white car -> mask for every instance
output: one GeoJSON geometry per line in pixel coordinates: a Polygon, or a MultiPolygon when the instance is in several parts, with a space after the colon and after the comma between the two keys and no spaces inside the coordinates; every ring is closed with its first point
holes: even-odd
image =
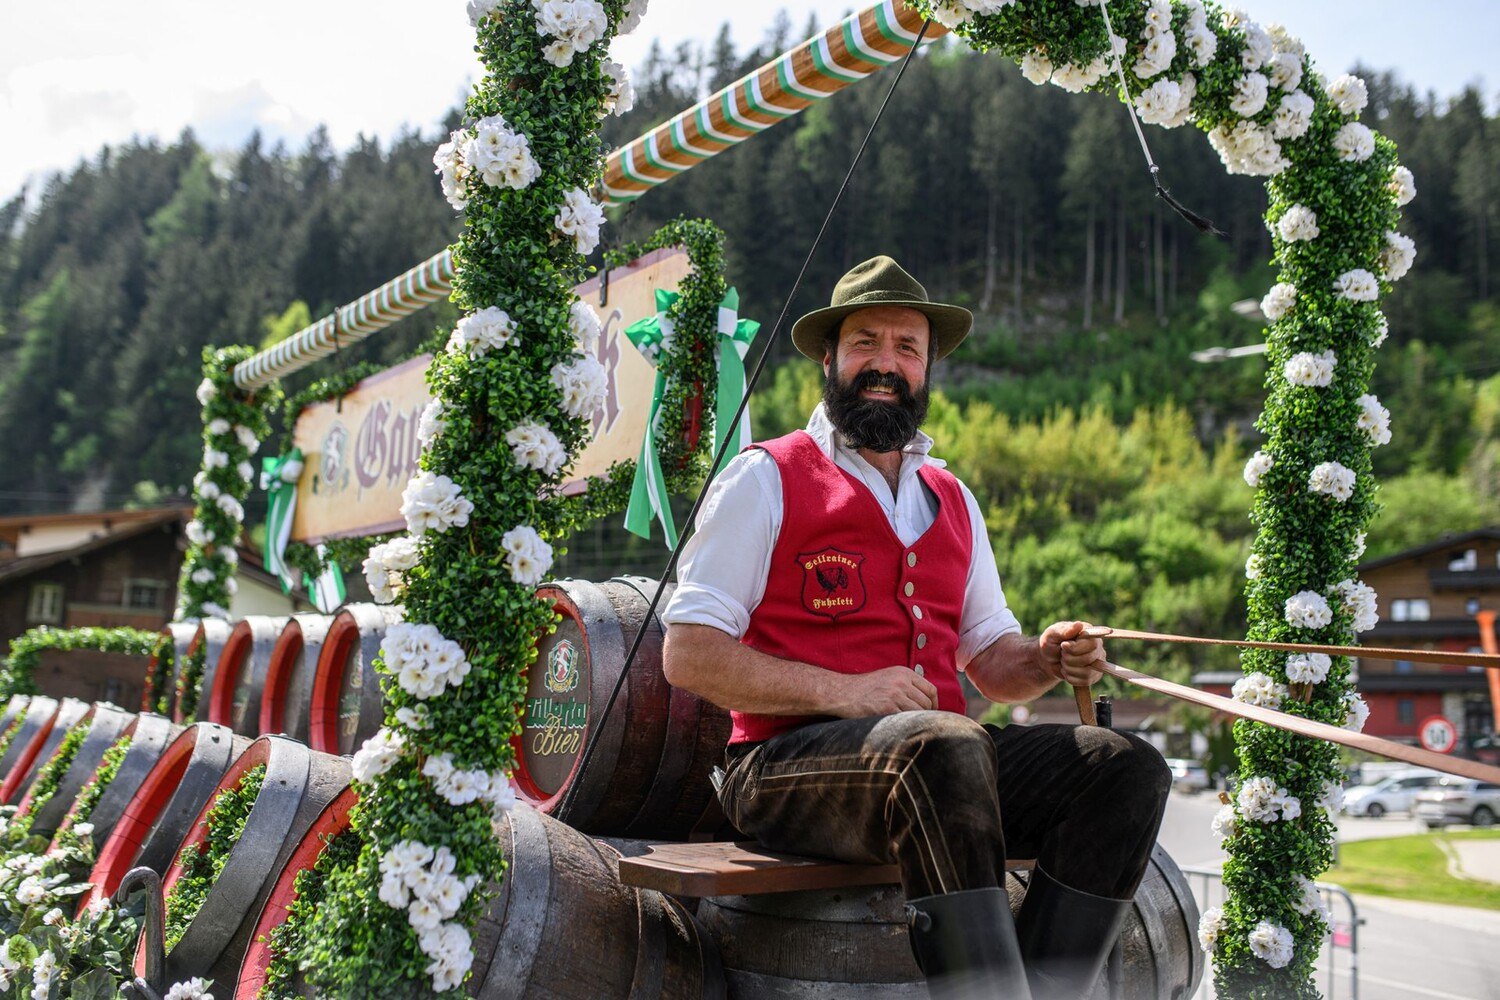
{"type": "Polygon", "coordinates": [[[1378,818],[1390,813],[1412,811],[1416,794],[1437,784],[1442,776],[1436,773],[1421,773],[1400,775],[1386,778],[1373,784],[1358,786],[1346,792],[1344,799],[1344,812],[1350,815],[1378,818]]]}
{"type": "Polygon", "coordinates": [[[1500,816],[1500,785],[1456,776],[1449,776],[1441,779],[1430,788],[1416,796],[1413,813],[1430,830],[1449,825],[1466,823],[1476,827],[1491,827],[1500,816]]]}

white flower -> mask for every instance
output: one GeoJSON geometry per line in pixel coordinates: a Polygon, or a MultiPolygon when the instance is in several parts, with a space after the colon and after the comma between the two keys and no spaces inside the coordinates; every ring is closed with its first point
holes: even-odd
{"type": "Polygon", "coordinates": [[[214,602],[205,601],[201,606],[203,613],[211,617],[227,619],[231,617],[230,610],[214,602]]]}
{"type": "Polygon", "coordinates": [[[477,28],[483,19],[491,14],[500,5],[500,0],[468,0],[467,11],[471,26],[477,28]]]}
{"type": "Polygon", "coordinates": [[[238,553],[231,548],[222,548],[217,550],[212,554],[215,558],[223,560],[227,564],[232,567],[238,566],[239,560],[238,553]]]}
{"type": "Polygon", "coordinates": [[[1355,542],[1355,547],[1350,559],[1357,560],[1365,553],[1367,540],[1367,534],[1363,532],[1356,535],[1355,542]]]}
{"type": "Polygon", "coordinates": [[[1110,63],[1101,55],[1086,66],[1079,66],[1075,64],[1065,64],[1055,68],[1051,78],[1052,83],[1071,93],[1079,93],[1097,84],[1108,70],[1110,63]]]}
{"type": "Polygon", "coordinates": [[[1206,27],[1194,28],[1190,26],[1184,37],[1184,42],[1186,46],[1192,53],[1194,65],[1199,68],[1205,68],[1212,62],[1217,51],[1217,36],[1206,27]]]}
{"type": "Polygon", "coordinates": [[[1406,166],[1398,166],[1393,171],[1392,178],[1387,187],[1399,207],[1409,203],[1416,197],[1416,189],[1412,172],[1406,166]]]}
{"type": "Polygon", "coordinates": [[[212,569],[205,567],[201,567],[192,572],[190,578],[192,582],[201,585],[209,583],[215,579],[215,574],[212,569]]]}
{"type": "Polygon", "coordinates": [[[1135,100],[1135,105],[1141,121],[1152,124],[1174,127],[1182,123],[1184,105],[1189,104],[1191,100],[1184,100],[1183,88],[1178,82],[1168,79],[1162,79],[1157,81],[1141,93],[1135,100]]]}
{"type": "Polygon", "coordinates": [[[1232,689],[1232,696],[1234,700],[1250,705],[1278,709],[1288,694],[1286,686],[1278,683],[1268,675],[1262,672],[1255,672],[1236,681],[1232,689]]]}
{"type": "Polygon", "coordinates": [[[540,175],[540,168],[530,150],[527,137],[511,128],[503,117],[497,115],[485,118],[476,123],[473,138],[465,143],[463,149],[464,161],[487,186],[519,190],[526,187],[540,175]]]}
{"type": "Polygon", "coordinates": [[[1416,252],[1414,241],[1402,234],[1390,230],[1385,237],[1385,246],[1380,255],[1381,268],[1387,281],[1396,281],[1403,277],[1409,270],[1414,260],[1416,252]]]}
{"type": "Polygon", "coordinates": [[[43,879],[34,875],[22,880],[16,891],[16,897],[19,902],[29,905],[40,903],[51,895],[43,879]]]}
{"type": "Polygon", "coordinates": [[[497,772],[489,775],[489,790],[487,798],[497,809],[504,811],[513,809],[516,802],[516,796],[514,787],[508,776],[502,773],[497,772]]]}
{"type": "Polygon", "coordinates": [[[1300,802],[1269,777],[1254,777],[1245,781],[1239,789],[1236,800],[1240,813],[1248,820],[1265,823],[1294,819],[1300,816],[1300,802]]]}
{"type": "Polygon", "coordinates": [[[1389,324],[1387,319],[1383,313],[1377,312],[1375,316],[1375,321],[1376,334],[1371,343],[1371,346],[1378,349],[1385,341],[1389,333],[1389,324]]]}
{"type": "Polygon", "coordinates": [[[1366,269],[1356,268],[1340,275],[1335,284],[1335,290],[1340,297],[1353,301],[1375,301],[1379,295],[1379,286],[1373,274],[1366,269]]]}
{"type": "Polygon", "coordinates": [[[1216,812],[1211,824],[1211,832],[1221,843],[1234,836],[1237,831],[1237,818],[1232,805],[1224,805],[1216,812]]]}
{"type": "Polygon", "coordinates": [[[1356,116],[1368,104],[1368,91],[1364,81],[1356,76],[1344,74],[1333,81],[1327,88],[1327,95],[1343,114],[1356,116]]]}
{"type": "Polygon", "coordinates": [[[1245,36],[1245,47],[1241,53],[1241,64],[1245,70],[1257,70],[1264,66],[1275,53],[1274,44],[1268,32],[1258,23],[1246,20],[1239,25],[1245,36]]]}
{"type": "Polygon", "coordinates": [[[462,981],[473,961],[472,942],[468,931],[457,923],[443,923],[438,927],[420,932],[419,945],[425,954],[434,960],[423,970],[432,978],[433,991],[440,993],[456,988],[462,981]]]}
{"type": "Polygon", "coordinates": [[[251,428],[243,425],[236,425],[233,429],[237,439],[240,445],[252,453],[258,449],[260,442],[251,428]]]}
{"type": "Polygon", "coordinates": [[[1379,622],[1377,596],[1374,589],[1361,581],[1347,578],[1335,585],[1334,592],[1340,597],[1343,607],[1353,618],[1352,626],[1356,632],[1370,631],[1379,622]]]}
{"type": "Polygon", "coordinates": [[[566,450],[551,429],[544,424],[533,422],[524,422],[506,433],[506,443],[510,446],[513,457],[518,467],[538,470],[549,476],[555,475],[566,464],[568,457],[566,450]]]}
{"type": "Polygon", "coordinates": [[[1045,84],[1051,76],[1054,68],[1052,62],[1041,49],[1033,49],[1023,56],[1020,63],[1021,72],[1026,79],[1035,85],[1045,84]]]}
{"type": "Polygon", "coordinates": [[[209,991],[209,983],[205,979],[197,977],[172,985],[166,994],[163,1000],[213,1000],[213,996],[209,991]]]}
{"type": "Polygon", "coordinates": [[[1198,937],[1201,948],[1206,952],[1212,953],[1224,930],[1225,921],[1221,908],[1213,907],[1202,912],[1198,926],[1198,937]]]}
{"type": "Polygon", "coordinates": [[[204,452],[203,462],[205,469],[226,468],[229,466],[229,458],[228,453],[211,448],[206,448],[204,452]]]}
{"type": "Polygon", "coordinates": [[[239,585],[237,579],[233,577],[229,577],[224,582],[224,586],[227,593],[231,596],[237,594],[239,585]]]}
{"type": "Polygon", "coordinates": [[[1277,230],[1283,240],[1288,242],[1311,241],[1320,235],[1316,212],[1303,204],[1293,204],[1282,216],[1276,225],[1277,230]]]}
{"type": "Polygon", "coordinates": [[[424,408],[419,418],[417,433],[418,440],[422,448],[427,449],[446,428],[446,422],[443,418],[445,413],[445,407],[441,400],[433,399],[424,408]]]}
{"type": "Polygon", "coordinates": [[[601,70],[610,81],[610,86],[603,105],[606,113],[622,116],[632,110],[636,95],[626,68],[620,63],[611,60],[601,63],[601,70]]]}
{"type": "Polygon", "coordinates": [[[353,756],[351,764],[354,780],[366,784],[388,771],[400,756],[405,746],[405,737],[400,733],[382,727],[365,742],[353,756]]]}
{"type": "Polygon", "coordinates": [[[407,910],[408,920],[411,926],[419,932],[434,929],[442,923],[442,915],[437,905],[426,899],[418,897],[412,900],[407,910]]]}
{"type": "Polygon", "coordinates": [[[1252,580],[1259,579],[1263,571],[1264,561],[1260,555],[1256,554],[1251,554],[1246,562],[1245,573],[1247,579],[1252,580]]]}
{"type": "Polygon", "coordinates": [[[218,436],[230,433],[231,427],[229,421],[223,418],[216,418],[207,424],[207,431],[209,435],[218,436]]]}
{"type": "Polygon", "coordinates": [[[1250,72],[1235,81],[1234,96],[1230,102],[1231,109],[1244,118],[1252,117],[1265,108],[1268,96],[1268,79],[1260,72],[1250,72]]]}
{"type": "Polygon", "coordinates": [[[43,923],[50,926],[60,923],[64,918],[63,911],[59,908],[53,908],[44,915],[43,919],[43,923]]]}
{"type": "Polygon", "coordinates": [[[399,873],[393,871],[383,870],[381,882],[378,892],[378,898],[387,905],[395,909],[405,909],[410,903],[410,893],[403,876],[399,873]]]}
{"type": "Polygon", "coordinates": [[[1248,936],[1249,947],[1254,954],[1273,968],[1282,968],[1289,964],[1293,955],[1293,939],[1291,933],[1285,928],[1266,921],[1260,921],[1248,936]]]}
{"type": "Polygon", "coordinates": [[[80,823],[70,827],[71,831],[80,838],[91,836],[95,829],[93,823],[80,823]]]}
{"type": "Polygon", "coordinates": [[[1315,882],[1305,876],[1299,874],[1295,876],[1298,886],[1300,897],[1293,904],[1294,909],[1300,914],[1307,916],[1317,915],[1326,920],[1328,916],[1328,912],[1315,882]]]}
{"type": "Polygon", "coordinates": [[[524,586],[534,586],[540,583],[550,568],[553,560],[552,548],[532,527],[523,525],[507,531],[502,537],[502,546],[507,552],[506,560],[513,581],[524,586]]]}
{"type": "Polygon", "coordinates": [[[445,637],[431,624],[398,623],[389,627],[382,643],[383,671],[395,676],[401,688],[416,697],[424,700],[440,694],[449,687],[460,685],[472,669],[458,643],[445,637]]]}
{"type": "Polygon", "coordinates": [[[1266,65],[1267,75],[1272,86],[1283,91],[1294,91],[1299,85],[1303,76],[1303,56],[1293,52],[1277,52],[1266,65]]]}
{"type": "Polygon", "coordinates": [[[1287,599],[1284,608],[1285,619],[1289,625],[1300,628],[1317,629],[1325,627],[1332,622],[1333,614],[1325,597],[1313,591],[1302,591],[1287,599]]]}
{"type": "Polygon", "coordinates": [[[594,0],[545,0],[536,6],[536,29],[539,35],[556,40],[544,48],[544,56],[550,63],[561,68],[571,65],[574,55],[587,50],[608,33],[607,15],[602,5],[594,0]]]}
{"type": "Polygon", "coordinates": [[[1232,128],[1221,126],[1209,132],[1209,140],[1230,173],[1257,176],[1275,176],[1291,165],[1270,131],[1250,121],[1242,121],[1232,128]]]}
{"type": "Polygon", "coordinates": [[[507,312],[495,306],[490,306],[479,310],[459,320],[448,342],[448,350],[456,353],[465,352],[472,357],[482,356],[492,349],[504,348],[516,338],[516,329],[507,312]]]}
{"type": "Polygon", "coordinates": [[[572,363],[554,365],[550,373],[552,382],[562,396],[561,405],[568,415],[575,418],[590,418],[603,404],[607,389],[607,374],[602,364],[592,356],[576,356],[572,363]]]}
{"type": "Polygon", "coordinates": [[[49,949],[41,952],[33,964],[33,990],[31,994],[32,1000],[47,1000],[50,994],[51,986],[51,980],[57,966],[56,957],[53,951],[49,949]]]}
{"type": "Polygon", "coordinates": [[[628,0],[624,13],[616,31],[617,35],[628,35],[638,26],[648,7],[648,0],[628,0]]]}
{"type": "Polygon", "coordinates": [[[1273,286],[1261,301],[1260,308],[1268,320],[1274,322],[1282,318],[1289,313],[1296,303],[1297,297],[1297,287],[1291,283],[1281,282],[1273,286]]]}
{"type": "Polygon", "coordinates": [[[204,527],[200,521],[195,519],[189,521],[185,527],[185,533],[191,544],[204,545],[214,541],[213,533],[204,527]]]}
{"type": "Polygon", "coordinates": [[[1358,403],[1361,409],[1356,421],[1358,428],[1365,432],[1373,447],[1387,444],[1391,439],[1389,411],[1382,405],[1376,396],[1369,394],[1359,396],[1358,403]]]}
{"type": "Polygon", "coordinates": [[[380,870],[402,876],[425,867],[434,858],[434,848],[416,840],[404,840],[397,843],[383,855],[379,863],[380,870]]]}
{"type": "Polygon", "coordinates": [[[1339,159],[1345,162],[1358,162],[1366,160],[1373,154],[1375,145],[1373,132],[1366,126],[1357,122],[1352,122],[1342,126],[1333,138],[1333,148],[1339,155],[1339,159]]]}
{"type": "Polygon", "coordinates": [[[1348,500],[1352,495],[1356,481],[1356,473],[1337,462],[1323,462],[1314,467],[1309,475],[1307,485],[1310,492],[1326,494],[1341,502],[1348,500]]]}
{"type": "Polygon", "coordinates": [[[583,189],[574,187],[565,194],[563,204],[554,218],[554,225],[561,234],[573,237],[576,251],[586,255],[594,250],[599,240],[599,230],[605,220],[603,209],[583,189]]]}
{"type": "Polygon", "coordinates": [[[201,406],[207,406],[207,404],[217,397],[217,390],[211,381],[205,377],[200,383],[196,391],[196,396],[201,406]]]}
{"type": "Polygon", "coordinates": [[[569,329],[578,347],[586,353],[593,351],[602,332],[603,324],[598,314],[590,304],[582,300],[576,300],[570,308],[569,321],[569,329]]]}
{"type": "Polygon", "coordinates": [[[383,604],[394,604],[405,585],[404,572],[414,567],[419,559],[419,550],[416,538],[406,535],[372,547],[363,563],[363,571],[374,601],[383,604]]]}
{"type": "Polygon", "coordinates": [[[1343,728],[1357,732],[1362,731],[1369,714],[1369,707],[1361,696],[1354,692],[1347,692],[1344,696],[1344,703],[1346,714],[1346,719],[1343,728]]]}
{"type": "Polygon", "coordinates": [[[1133,66],[1133,72],[1143,79],[1148,79],[1166,71],[1175,57],[1177,50],[1177,41],[1169,29],[1148,37],[1140,57],[1133,66]]]}
{"type": "Polygon", "coordinates": [[[424,730],[431,727],[430,716],[426,705],[418,705],[413,707],[404,706],[397,709],[395,714],[398,722],[402,725],[413,730],[424,730]]]}
{"type": "Polygon", "coordinates": [[[460,488],[447,476],[434,474],[430,471],[421,471],[411,480],[403,492],[401,510],[411,534],[419,536],[430,530],[442,532],[454,527],[466,526],[473,507],[473,503],[461,495],[460,488]]]}
{"type": "Polygon", "coordinates": [[[1330,780],[1325,780],[1316,803],[1317,806],[1324,809],[1331,814],[1336,813],[1342,808],[1344,800],[1344,788],[1338,781],[1330,780]]]}
{"type": "MultiPolygon", "coordinates": [[[[236,471],[240,479],[247,483],[253,482],[255,477],[254,469],[250,462],[246,461],[241,461],[236,467],[236,471]]],[[[296,469],[300,474],[300,465],[296,469]]]]}
{"type": "Polygon", "coordinates": [[[1243,473],[1246,483],[1253,488],[1258,488],[1262,478],[1275,464],[1275,458],[1265,451],[1257,451],[1247,462],[1243,473]]]}
{"type": "Polygon", "coordinates": [[[440,177],[442,190],[451,207],[457,210],[465,209],[467,202],[467,183],[474,170],[469,162],[468,153],[471,137],[465,130],[453,131],[449,139],[436,148],[432,160],[436,172],[440,177]]]}
{"type": "Polygon", "coordinates": [[[1271,132],[1275,139],[1296,139],[1304,135],[1310,126],[1315,106],[1313,99],[1301,90],[1294,90],[1281,98],[1271,124],[1271,132]]]}
{"type": "Polygon", "coordinates": [[[244,511],[242,506],[236,498],[228,494],[222,494],[216,500],[216,504],[222,512],[235,521],[242,522],[244,518],[244,511]]]}
{"type": "Polygon", "coordinates": [[[1292,385],[1323,388],[1331,383],[1336,366],[1336,354],[1329,350],[1316,355],[1309,352],[1301,352],[1291,357],[1283,366],[1283,374],[1292,385]]]}
{"type": "Polygon", "coordinates": [[[300,477],[305,465],[302,460],[290,459],[280,466],[279,477],[283,482],[296,483],[300,477]]]}
{"type": "Polygon", "coordinates": [[[1309,654],[1295,654],[1288,657],[1286,668],[1287,677],[1290,682],[1302,684],[1320,684],[1327,678],[1332,662],[1328,655],[1316,653],[1309,654]]]}

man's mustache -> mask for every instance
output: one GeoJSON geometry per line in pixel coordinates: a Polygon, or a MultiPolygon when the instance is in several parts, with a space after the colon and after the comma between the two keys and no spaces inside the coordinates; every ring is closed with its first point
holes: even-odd
{"type": "Polygon", "coordinates": [[[908,382],[898,374],[890,372],[865,371],[858,374],[855,378],[853,383],[856,391],[870,390],[875,391],[886,391],[896,393],[904,399],[909,399],[912,395],[912,391],[908,382]]]}

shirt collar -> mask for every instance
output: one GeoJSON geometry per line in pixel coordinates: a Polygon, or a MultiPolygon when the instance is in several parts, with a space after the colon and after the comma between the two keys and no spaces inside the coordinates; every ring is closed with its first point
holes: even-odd
{"type": "MultiPolygon", "coordinates": [[[[805,430],[829,459],[834,459],[836,448],[858,456],[858,452],[850,446],[844,436],[837,431],[826,412],[825,405],[820,402],[813,411],[805,430]]],[[[921,459],[916,464],[931,464],[940,469],[946,466],[945,461],[929,455],[934,440],[919,429],[902,450],[904,455],[921,459]]]]}

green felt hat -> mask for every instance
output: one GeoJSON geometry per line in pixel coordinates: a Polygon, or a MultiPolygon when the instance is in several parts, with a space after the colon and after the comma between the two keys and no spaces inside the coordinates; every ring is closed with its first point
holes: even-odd
{"type": "Polygon", "coordinates": [[[828,307],[813,311],[799,318],[791,331],[794,344],[803,355],[821,363],[824,357],[826,335],[837,330],[844,317],[861,309],[877,306],[899,306],[913,308],[927,316],[930,324],[930,354],[935,359],[940,359],[953,351],[966,337],[972,326],[972,315],[969,310],[959,306],[931,301],[924,287],[889,256],[880,255],[858,264],[843,276],[835,286],[828,307]]]}

